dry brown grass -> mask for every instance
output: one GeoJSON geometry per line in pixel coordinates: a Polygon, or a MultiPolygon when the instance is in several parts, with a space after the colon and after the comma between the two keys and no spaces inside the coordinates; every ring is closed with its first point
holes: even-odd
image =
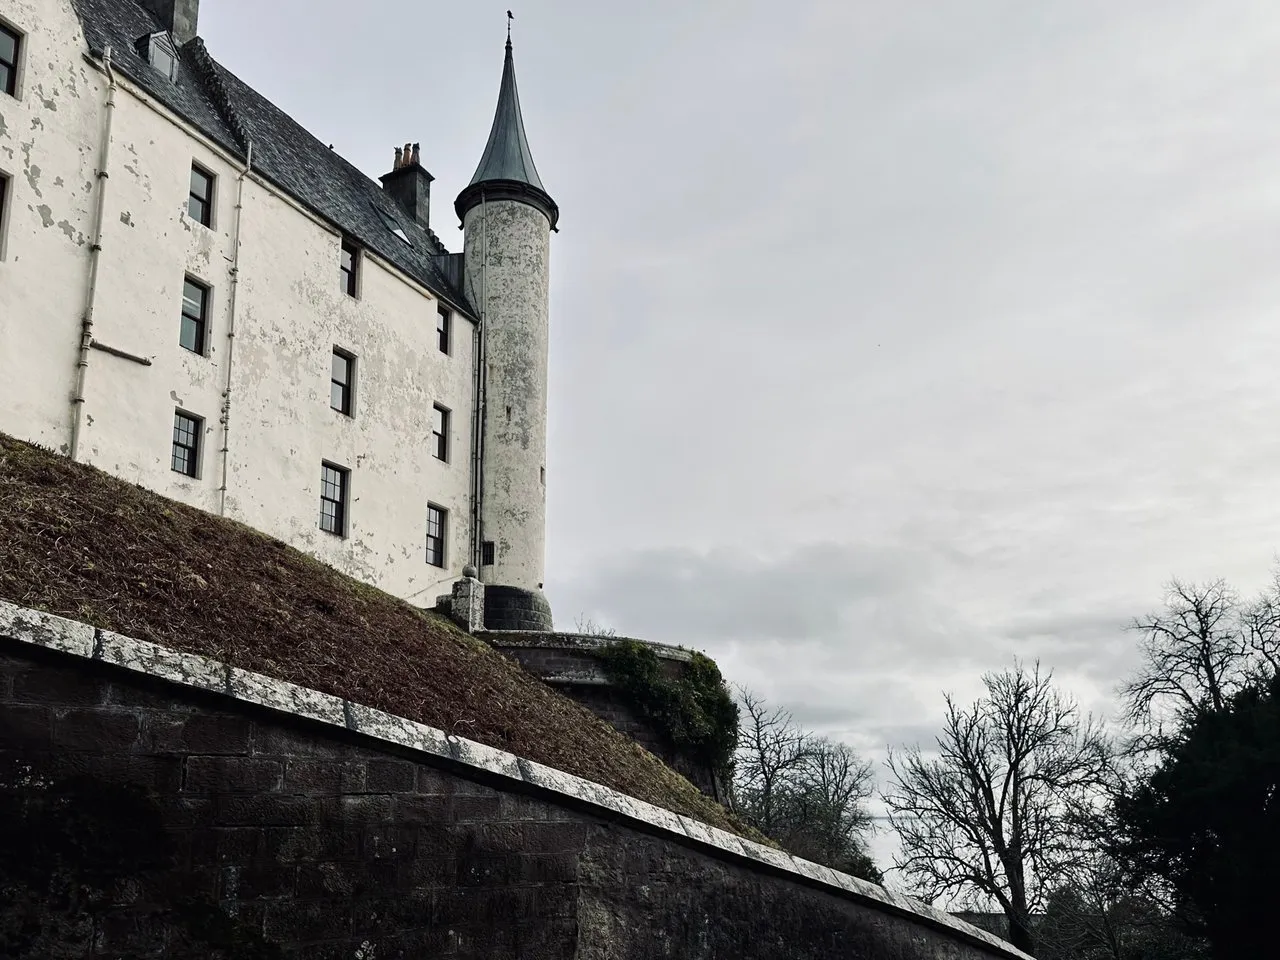
{"type": "Polygon", "coordinates": [[[257,531],[172,501],[55,454],[0,434],[0,598],[192,653],[204,655],[444,729],[619,790],[662,807],[735,832],[759,838],[650,753],[448,621],[356,581],[257,531]]]}

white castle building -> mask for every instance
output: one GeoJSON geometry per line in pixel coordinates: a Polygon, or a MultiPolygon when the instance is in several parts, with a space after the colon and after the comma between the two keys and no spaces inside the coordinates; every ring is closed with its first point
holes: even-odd
{"type": "Polygon", "coordinates": [[[465,230],[464,251],[448,253],[430,229],[430,182],[416,143],[397,150],[393,169],[376,184],[214,60],[197,34],[198,0],[0,0],[0,431],[44,445],[179,501],[249,524],[409,602],[428,606],[474,564],[485,584],[488,627],[551,629],[550,609],[543,598],[549,241],[559,210],[539,179],[524,131],[509,40],[494,123],[475,176],[454,203],[465,230]]]}

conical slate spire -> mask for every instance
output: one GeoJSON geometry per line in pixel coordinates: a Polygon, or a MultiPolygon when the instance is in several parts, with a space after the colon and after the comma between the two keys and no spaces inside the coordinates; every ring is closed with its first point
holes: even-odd
{"type": "Polygon", "coordinates": [[[485,151],[470,184],[476,184],[488,181],[505,180],[520,182],[545,190],[537,173],[528,142],[521,112],[513,62],[512,44],[508,39],[498,102],[491,131],[485,151]]]}
{"type": "Polygon", "coordinates": [[[470,208],[486,199],[523,199],[545,212],[554,230],[558,217],[558,208],[543,186],[534,163],[523,121],[515,75],[512,44],[509,38],[506,43],[504,65],[495,116],[487,144],[479,164],[467,188],[462,191],[455,206],[461,219],[470,208]]]}

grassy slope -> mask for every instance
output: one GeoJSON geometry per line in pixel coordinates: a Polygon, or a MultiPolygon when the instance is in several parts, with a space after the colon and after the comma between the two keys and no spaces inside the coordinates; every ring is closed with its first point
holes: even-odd
{"type": "Polygon", "coordinates": [[[364,585],[261,533],[173,501],[0,433],[0,598],[239,666],[426,723],[548,765],[739,834],[753,834],[650,753],[446,620],[364,585]]]}

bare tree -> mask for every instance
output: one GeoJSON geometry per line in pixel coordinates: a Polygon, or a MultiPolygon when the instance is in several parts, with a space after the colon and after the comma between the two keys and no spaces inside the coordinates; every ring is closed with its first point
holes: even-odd
{"type": "Polygon", "coordinates": [[[735,805],[743,816],[768,836],[773,836],[779,824],[779,800],[786,778],[805,762],[809,746],[806,735],[795,725],[789,712],[781,708],[772,708],[753,692],[740,688],[739,693],[743,718],[740,722],[739,746],[735,763],[734,793],[735,805]]]}
{"type": "Polygon", "coordinates": [[[875,825],[865,805],[874,792],[872,767],[847,745],[800,731],[786,710],[772,708],[750,691],[740,690],[743,717],[735,766],[734,792],[736,813],[796,855],[879,883],[883,878],[866,851],[864,837],[875,825]]]}
{"type": "Polygon", "coordinates": [[[1230,696],[1264,674],[1274,673],[1280,662],[1280,573],[1257,599],[1246,603],[1223,579],[1202,584],[1173,580],[1166,588],[1165,609],[1134,620],[1130,628],[1142,634],[1139,647],[1143,662],[1136,675],[1121,688],[1129,720],[1145,731],[1209,710],[1221,710],[1230,696]]]}
{"type": "Polygon", "coordinates": [[[890,753],[889,765],[894,781],[883,795],[902,847],[895,864],[929,902],[944,898],[981,909],[994,902],[1006,915],[1013,944],[1031,953],[1035,944],[1030,918],[1081,852],[1082,839],[1075,825],[1094,807],[1108,772],[1110,749],[1099,725],[1081,716],[1075,701],[1053,688],[1051,673],[1016,663],[1012,669],[983,676],[987,694],[965,709],[948,694],[944,731],[937,739],[937,756],[925,755],[918,746],[890,753]]]}

